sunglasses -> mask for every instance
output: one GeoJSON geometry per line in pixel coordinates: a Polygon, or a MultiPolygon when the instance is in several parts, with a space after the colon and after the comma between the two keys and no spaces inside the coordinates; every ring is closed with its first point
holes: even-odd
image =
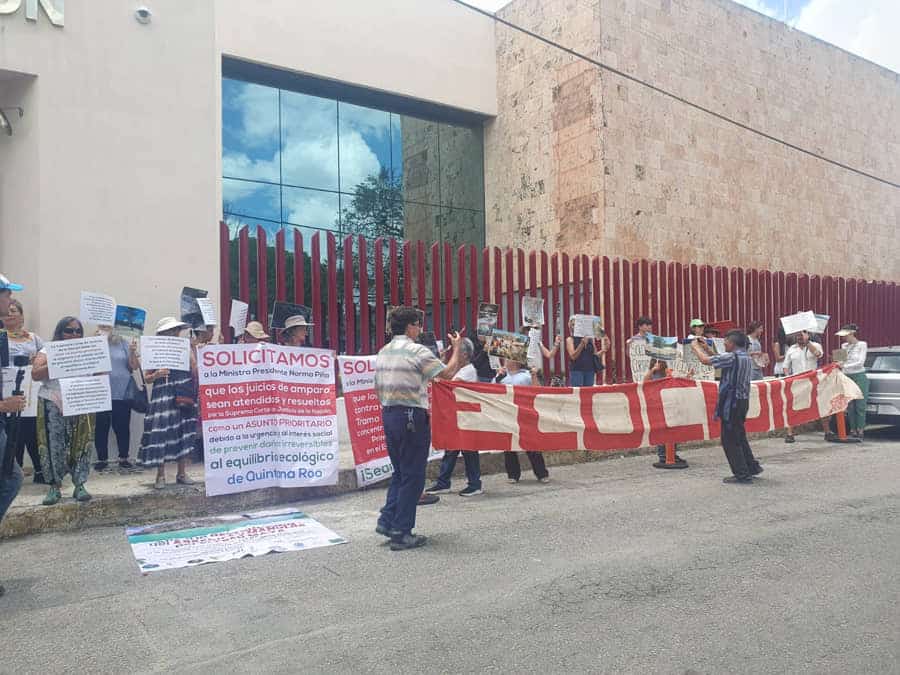
{"type": "Polygon", "coordinates": [[[66,335],[78,335],[83,334],[83,328],[77,328],[67,327],[63,329],[62,333],[66,335]]]}

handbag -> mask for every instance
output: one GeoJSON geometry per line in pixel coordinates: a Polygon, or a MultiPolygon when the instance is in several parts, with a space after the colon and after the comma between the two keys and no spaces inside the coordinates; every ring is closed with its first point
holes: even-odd
{"type": "Polygon", "coordinates": [[[141,377],[143,386],[139,386],[134,379],[134,377],[129,377],[129,381],[127,385],[124,399],[129,405],[132,411],[142,414],[146,414],[149,408],[148,398],[145,384],[143,384],[143,374],[141,371],[141,377]]]}

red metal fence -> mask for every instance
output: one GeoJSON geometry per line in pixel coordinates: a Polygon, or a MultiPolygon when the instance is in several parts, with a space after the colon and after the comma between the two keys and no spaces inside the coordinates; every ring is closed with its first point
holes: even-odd
{"type": "MultiPolygon", "coordinates": [[[[315,324],[311,337],[312,346],[326,346],[348,354],[373,354],[384,344],[386,308],[390,305],[412,305],[426,312],[426,326],[440,338],[448,329],[465,327],[474,334],[479,303],[492,302],[500,305],[499,329],[518,330],[522,295],[543,297],[545,317],[543,340],[548,347],[573,312],[600,315],[613,344],[606,381],[625,381],[629,372],[625,344],[639,316],[651,316],[660,335],[684,335],[692,317],[712,321],[731,320],[742,327],[757,319],[765,326],[763,342],[767,347],[777,332],[778,318],[805,309],[832,316],[825,342],[826,355],[839,346],[834,330],[843,323],[859,323],[862,337],[872,346],[900,343],[900,285],[891,282],[659,261],[637,260],[548,252],[461,246],[454,251],[449,243],[404,242],[349,236],[339,240],[331,233],[319,233],[306,240],[297,232],[292,246],[288,247],[284,230],[277,232],[274,248],[268,246],[265,229],[257,227],[253,238],[245,225],[233,241],[228,225],[220,223],[222,325],[228,325],[232,297],[250,303],[253,317],[266,325],[273,301],[293,302],[311,307],[315,324]],[[270,288],[269,259],[274,261],[274,288],[270,288]]],[[[566,370],[562,352],[544,364],[544,373],[561,374],[566,370]]]]}

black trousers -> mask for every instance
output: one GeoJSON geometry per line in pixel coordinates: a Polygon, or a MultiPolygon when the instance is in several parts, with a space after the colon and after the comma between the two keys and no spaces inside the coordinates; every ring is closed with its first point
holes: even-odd
{"type": "Polygon", "coordinates": [[[119,460],[128,459],[130,447],[130,432],[131,410],[130,404],[126,401],[120,400],[112,400],[112,411],[96,413],[95,440],[98,461],[107,463],[109,452],[109,435],[111,426],[115,434],[118,447],[119,460]]]}
{"type": "MultiPolygon", "coordinates": [[[[504,458],[507,475],[511,479],[519,480],[521,476],[521,468],[517,452],[504,452],[504,458]]],[[[537,451],[528,451],[527,454],[535,475],[539,479],[544,478],[549,476],[542,453],[537,451]]]]}
{"type": "Polygon", "coordinates": [[[737,400],[728,421],[722,421],[721,439],[724,451],[732,472],[737,478],[750,478],[751,472],[759,470],[759,463],[755,458],[749,445],[745,428],[745,423],[749,405],[749,400],[737,400]]]}
{"type": "Polygon", "coordinates": [[[40,458],[38,451],[36,428],[36,418],[30,418],[20,417],[18,421],[19,427],[19,437],[16,449],[16,460],[20,467],[23,466],[24,455],[26,448],[34,468],[35,478],[42,473],[40,458]]]}

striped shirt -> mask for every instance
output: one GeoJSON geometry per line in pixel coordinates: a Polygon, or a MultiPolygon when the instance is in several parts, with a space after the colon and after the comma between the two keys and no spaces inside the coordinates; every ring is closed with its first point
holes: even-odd
{"type": "Polygon", "coordinates": [[[375,390],[383,407],[400,406],[428,409],[427,383],[444,369],[444,364],[426,347],[411,340],[405,335],[395,337],[379,351],[375,363],[375,390]]]}
{"type": "Polygon", "coordinates": [[[722,371],[719,388],[716,416],[724,421],[729,421],[731,413],[735,406],[737,400],[749,400],[752,374],[752,361],[746,351],[742,349],[737,349],[733,351],[711,357],[710,365],[722,371]]]}

